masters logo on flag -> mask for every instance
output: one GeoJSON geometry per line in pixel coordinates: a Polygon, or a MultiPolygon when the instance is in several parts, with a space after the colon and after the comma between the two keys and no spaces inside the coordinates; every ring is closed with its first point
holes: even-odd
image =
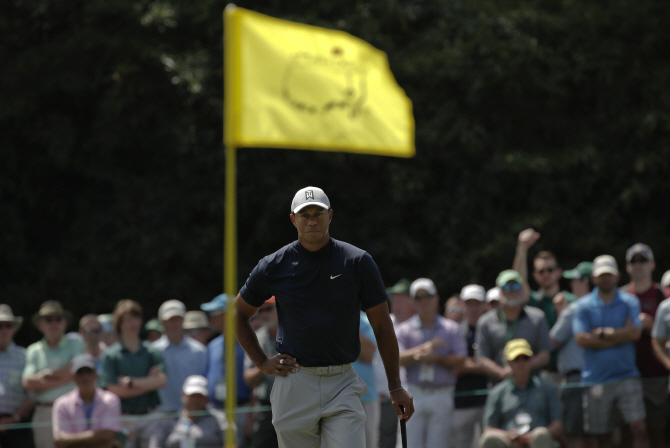
{"type": "Polygon", "coordinates": [[[363,41],[344,32],[284,21],[240,8],[227,8],[224,14],[226,99],[225,122],[225,139],[227,144],[242,147],[275,147],[363,153],[407,157],[414,156],[414,125],[411,102],[396,82],[389,68],[386,55],[363,41]]]}

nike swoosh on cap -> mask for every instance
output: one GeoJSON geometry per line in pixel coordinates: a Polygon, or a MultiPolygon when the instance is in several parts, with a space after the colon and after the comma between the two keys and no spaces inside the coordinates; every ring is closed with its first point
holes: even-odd
{"type": "Polygon", "coordinates": [[[342,275],[343,274],[339,274],[335,276],[331,275],[330,278],[330,279],[334,279],[342,275]]]}

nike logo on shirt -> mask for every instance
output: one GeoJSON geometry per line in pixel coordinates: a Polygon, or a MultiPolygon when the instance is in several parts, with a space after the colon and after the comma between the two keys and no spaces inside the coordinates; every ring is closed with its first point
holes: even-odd
{"type": "Polygon", "coordinates": [[[330,279],[334,279],[342,275],[343,274],[338,274],[340,275],[332,276],[331,274],[330,279]]]}

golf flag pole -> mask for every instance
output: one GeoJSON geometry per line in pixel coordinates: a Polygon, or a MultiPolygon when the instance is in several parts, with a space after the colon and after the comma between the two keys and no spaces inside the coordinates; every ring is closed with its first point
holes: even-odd
{"type": "MultiPolygon", "coordinates": [[[[224,132],[225,154],[225,196],[224,253],[224,291],[228,297],[224,342],[225,366],[224,372],[233,372],[226,375],[226,398],[225,403],[228,426],[225,443],[228,448],[236,447],[235,432],[229,428],[235,427],[235,411],[237,391],[236,378],[236,343],[235,332],[236,327],[234,301],[237,295],[237,238],[236,187],[237,183],[236,170],[236,147],[232,138],[233,130],[236,125],[233,101],[235,97],[232,93],[236,82],[235,76],[237,72],[231,68],[235,57],[232,41],[234,33],[233,24],[226,20],[226,10],[234,9],[235,5],[229,4],[224,11],[224,132]]],[[[245,428],[237,428],[238,432],[245,428]]]]}

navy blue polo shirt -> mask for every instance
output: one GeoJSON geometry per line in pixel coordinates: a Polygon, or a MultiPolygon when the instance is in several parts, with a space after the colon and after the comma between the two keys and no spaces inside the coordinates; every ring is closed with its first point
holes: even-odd
{"type": "Polygon", "coordinates": [[[277,352],[294,356],[301,366],[324,366],[351,363],[358,358],[360,351],[359,326],[359,312],[385,302],[388,298],[377,265],[368,253],[347,243],[331,238],[328,244],[316,252],[309,251],[296,241],[263,258],[253,270],[240,292],[241,297],[252,306],[259,307],[271,296],[275,295],[278,317],[278,326],[276,344],[277,352]]]}

